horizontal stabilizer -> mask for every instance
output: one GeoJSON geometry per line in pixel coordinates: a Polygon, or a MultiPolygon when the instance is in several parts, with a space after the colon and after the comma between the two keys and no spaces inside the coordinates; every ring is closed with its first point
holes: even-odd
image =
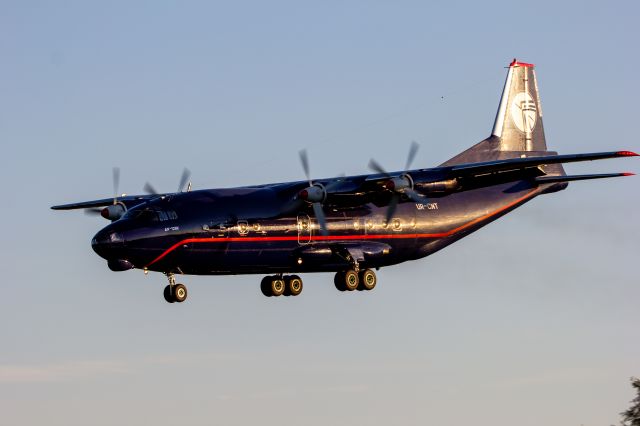
{"type": "Polygon", "coordinates": [[[544,165],[599,160],[604,159],[637,156],[639,155],[630,151],[614,151],[612,152],[589,153],[579,154],[557,155],[543,156],[525,157],[485,162],[470,163],[438,168],[449,176],[454,177],[466,177],[522,169],[544,165]]]}
{"type": "Polygon", "coordinates": [[[535,178],[536,183],[551,183],[566,182],[582,180],[587,180],[596,179],[618,177],[629,176],[636,175],[633,173],[626,172],[622,173],[618,173],[596,174],[574,175],[554,176],[540,176],[535,178]]]}

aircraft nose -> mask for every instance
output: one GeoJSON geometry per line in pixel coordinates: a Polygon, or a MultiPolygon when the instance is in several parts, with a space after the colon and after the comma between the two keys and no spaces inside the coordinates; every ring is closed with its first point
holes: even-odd
{"type": "Polygon", "coordinates": [[[96,234],[91,241],[92,249],[101,257],[108,260],[114,256],[116,251],[124,246],[124,239],[122,234],[110,229],[106,228],[96,234]]]}

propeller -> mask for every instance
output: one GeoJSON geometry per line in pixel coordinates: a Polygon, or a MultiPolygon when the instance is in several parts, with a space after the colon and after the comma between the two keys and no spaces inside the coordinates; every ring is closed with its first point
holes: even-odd
{"type": "Polygon", "coordinates": [[[158,193],[156,189],[148,182],[146,182],[143,188],[144,192],[145,192],[150,195],[158,195],[158,193]]]}
{"type": "Polygon", "coordinates": [[[112,170],[112,179],[114,195],[113,204],[117,204],[118,192],[120,181],[120,168],[115,166],[112,170]]]}
{"type": "Polygon", "coordinates": [[[86,215],[95,216],[100,216],[103,209],[99,208],[87,208],[83,210],[86,215]]]}
{"type": "Polygon", "coordinates": [[[415,202],[420,203],[425,201],[424,197],[413,189],[414,183],[412,178],[407,172],[410,168],[419,148],[418,142],[412,141],[409,151],[404,171],[400,176],[393,176],[386,171],[375,159],[370,159],[369,168],[374,171],[385,176],[388,180],[382,185],[385,189],[392,192],[391,198],[387,209],[386,218],[387,223],[391,220],[396,210],[398,204],[402,195],[405,195],[415,202]]]}
{"type": "Polygon", "coordinates": [[[118,202],[120,178],[120,168],[114,167],[112,170],[112,177],[113,189],[114,193],[113,204],[104,208],[100,211],[100,215],[106,219],[114,221],[120,219],[126,212],[126,206],[118,202]]]}
{"type": "Polygon", "coordinates": [[[339,178],[327,184],[326,186],[320,183],[314,183],[311,178],[310,170],[307,152],[306,150],[300,150],[299,154],[302,167],[309,184],[309,186],[298,193],[298,197],[307,202],[311,203],[315,217],[318,222],[321,234],[325,236],[328,235],[328,231],[326,217],[323,208],[323,203],[326,201],[327,195],[331,190],[341,183],[342,179],[339,178]]]}
{"type": "Polygon", "coordinates": [[[114,221],[120,218],[126,211],[126,207],[122,204],[118,202],[120,178],[120,170],[117,166],[112,169],[112,177],[113,191],[114,195],[112,205],[102,208],[91,208],[85,209],[85,214],[92,215],[99,215],[107,219],[114,221]]]}
{"type": "MultiPolygon", "coordinates": [[[[178,189],[176,192],[183,192],[186,184],[189,191],[190,191],[191,187],[189,180],[191,174],[190,169],[184,168],[180,179],[178,189]]],[[[160,194],[150,182],[146,182],[143,189],[147,194],[154,195],[158,195],[160,194]]]]}
{"type": "Polygon", "coordinates": [[[180,180],[178,190],[177,192],[183,192],[183,191],[189,180],[191,173],[189,169],[185,168],[184,167],[180,180]]]}

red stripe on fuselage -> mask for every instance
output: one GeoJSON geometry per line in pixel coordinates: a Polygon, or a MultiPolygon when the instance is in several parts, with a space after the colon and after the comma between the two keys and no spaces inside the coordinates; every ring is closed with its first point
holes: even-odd
{"type": "MultiPolygon", "coordinates": [[[[482,221],[500,213],[533,196],[539,190],[535,189],[525,195],[506,205],[492,212],[475,219],[449,231],[437,233],[386,234],[348,235],[327,235],[329,236],[318,235],[309,237],[311,241],[329,241],[352,240],[391,239],[442,238],[451,236],[482,221]]],[[[191,243],[216,243],[239,242],[267,242],[290,241],[298,241],[298,235],[293,236],[276,236],[254,237],[201,238],[187,238],[171,246],[147,265],[146,268],[156,263],[180,246],[191,243]]]]}

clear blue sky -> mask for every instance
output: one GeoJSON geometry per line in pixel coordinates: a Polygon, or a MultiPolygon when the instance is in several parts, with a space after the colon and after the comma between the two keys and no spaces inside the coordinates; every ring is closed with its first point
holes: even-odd
{"type": "MultiPolygon", "coordinates": [[[[367,294],[337,293],[330,274],[307,275],[302,297],[266,299],[259,293],[259,277],[184,277],[191,298],[179,307],[163,301],[164,276],[139,272],[112,273],[88,242],[105,221],[76,212],[52,212],[49,205],[111,196],[111,167],[122,167],[121,191],[138,194],[148,179],[160,190],[175,190],[183,166],[192,169],[194,188],[241,185],[303,178],[296,151],[308,148],[314,177],[364,172],[371,156],[393,169],[402,167],[411,139],[422,143],[415,165],[434,166],[489,135],[509,61],[514,57],[537,64],[548,146],[564,153],[622,149],[638,150],[639,2],[635,1],[445,2],[174,2],[0,1],[0,119],[2,203],[0,329],[0,423],[4,425],[249,425],[390,425],[610,425],[633,397],[627,377],[640,374],[639,189],[639,178],[572,184],[567,191],[539,198],[492,225],[427,259],[381,270],[377,290],[367,294]]],[[[640,160],[614,160],[566,167],[569,173],[640,171],[640,160]]]]}

